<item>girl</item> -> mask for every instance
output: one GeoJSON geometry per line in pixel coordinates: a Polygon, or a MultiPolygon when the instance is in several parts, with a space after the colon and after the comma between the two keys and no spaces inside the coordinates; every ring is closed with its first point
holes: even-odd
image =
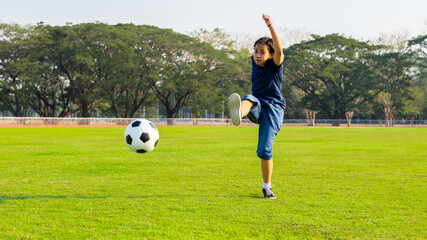
{"type": "Polygon", "coordinates": [[[257,40],[254,45],[254,53],[252,57],[252,74],[251,78],[252,86],[252,94],[245,96],[242,101],[237,93],[233,93],[229,98],[228,105],[232,122],[236,126],[240,125],[242,117],[246,116],[253,122],[259,125],[257,155],[261,160],[261,165],[263,180],[263,193],[265,198],[272,199],[276,198],[272,190],[271,181],[273,167],[272,148],[275,137],[281,128],[283,121],[284,110],[286,106],[285,100],[282,95],[283,65],[282,63],[284,58],[281,42],[272,24],[270,16],[263,14],[263,18],[271,33],[272,38],[264,37],[257,40]]]}

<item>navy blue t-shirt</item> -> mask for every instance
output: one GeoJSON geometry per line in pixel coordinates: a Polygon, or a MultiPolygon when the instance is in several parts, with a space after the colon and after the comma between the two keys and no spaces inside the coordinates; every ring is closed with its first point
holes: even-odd
{"type": "Polygon", "coordinates": [[[283,66],[283,62],[278,67],[275,63],[273,59],[267,60],[264,67],[259,66],[255,62],[252,57],[252,74],[251,78],[252,86],[252,95],[256,97],[262,104],[269,103],[273,103],[278,104],[284,108],[286,107],[285,101],[282,95],[283,66]]]}

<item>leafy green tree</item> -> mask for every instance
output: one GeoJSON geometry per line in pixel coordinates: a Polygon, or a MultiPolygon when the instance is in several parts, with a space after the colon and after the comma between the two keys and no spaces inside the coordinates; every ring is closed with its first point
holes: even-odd
{"type": "Polygon", "coordinates": [[[198,118],[205,109],[217,114],[223,114],[226,109],[228,98],[233,92],[238,92],[243,95],[249,93],[250,89],[250,68],[249,70],[250,63],[246,54],[243,59],[237,52],[234,59],[230,59],[226,50],[215,50],[215,53],[206,53],[210,55],[209,59],[205,59],[205,64],[215,66],[211,71],[205,73],[205,83],[190,97],[189,104],[195,114],[198,118]]]}
{"type": "Polygon", "coordinates": [[[403,100],[401,114],[406,117],[410,118],[413,124],[414,121],[416,117],[420,115],[422,108],[424,103],[425,95],[423,91],[420,87],[416,86],[413,86],[408,89],[409,95],[410,96],[404,99],[403,100]]]}
{"type": "Polygon", "coordinates": [[[386,122],[386,127],[393,127],[393,119],[396,114],[403,106],[403,100],[409,97],[408,89],[411,85],[411,80],[408,73],[412,65],[410,59],[410,55],[404,52],[387,52],[380,55],[375,59],[374,67],[377,78],[381,80],[382,84],[381,88],[382,90],[380,95],[383,103],[386,122]]]}
{"type": "Polygon", "coordinates": [[[192,95],[189,101],[189,105],[193,111],[195,117],[200,117],[201,113],[208,110],[217,114],[224,113],[226,108],[227,99],[233,92],[237,92],[243,95],[249,93],[250,89],[250,63],[249,59],[250,53],[245,49],[235,50],[235,43],[231,35],[222,30],[217,28],[212,31],[202,29],[198,31],[194,31],[191,35],[202,42],[207,43],[214,48],[205,48],[205,53],[207,57],[203,59],[205,65],[212,66],[211,70],[206,76],[206,83],[199,88],[199,90],[192,95]]]}
{"type": "Polygon", "coordinates": [[[110,26],[106,24],[96,23],[85,23],[72,26],[72,31],[76,34],[71,36],[72,47],[76,51],[75,54],[68,65],[63,65],[63,71],[66,72],[69,77],[72,90],[75,97],[74,101],[78,106],[78,112],[81,117],[89,117],[91,109],[97,105],[101,98],[101,81],[108,73],[109,68],[113,63],[107,60],[110,55],[109,55],[107,39],[110,33],[110,26]]]}
{"type": "MultiPolygon", "coordinates": [[[[151,34],[146,34],[146,43],[150,46],[151,50],[150,68],[151,70],[149,78],[151,82],[151,87],[158,99],[166,109],[166,114],[168,119],[172,119],[181,107],[188,105],[191,98],[201,96],[196,94],[203,92],[203,90],[212,86],[218,78],[213,75],[220,67],[219,60],[215,54],[216,53],[212,46],[206,43],[202,43],[198,40],[182,34],[176,33],[168,29],[152,29],[151,34]]],[[[169,120],[169,124],[173,124],[173,120],[169,120]]]]}
{"type": "MultiPolygon", "coordinates": [[[[302,90],[304,95],[301,100],[302,106],[312,111],[320,111],[324,113],[331,119],[344,119],[349,112],[352,114],[357,107],[375,97],[380,91],[380,82],[375,76],[369,64],[372,60],[371,55],[373,51],[378,49],[379,47],[363,42],[336,34],[332,34],[323,37],[313,35],[313,40],[290,46],[285,52],[284,69],[286,78],[288,78],[291,84],[302,90]]],[[[352,118],[347,115],[347,120],[352,118]]]]}
{"type": "Polygon", "coordinates": [[[427,119],[427,60],[427,35],[422,35],[417,37],[416,37],[408,42],[408,47],[412,56],[414,67],[414,84],[420,89],[421,89],[424,96],[421,101],[421,111],[420,113],[424,119],[427,119]]]}
{"type": "Polygon", "coordinates": [[[51,27],[40,23],[35,29],[35,34],[28,42],[32,50],[28,57],[29,63],[22,77],[29,83],[27,97],[29,100],[29,104],[34,111],[41,117],[65,117],[73,113],[73,109],[71,108],[73,96],[70,87],[70,82],[65,73],[61,71],[64,58],[69,58],[73,56],[73,52],[64,49],[71,49],[70,43],[67,38],[70,27],[51,27]]]}
{"type": "Polygon", "coordinates": [[[0,24],[0,102],[2,102],[3,110],[7,109],[13,116],[20,117],[24,117],[26,116],[29,104],[27,97],[27,88],[29,84],[22,78],[22,73],[28,64],[28,60],[27,56],[32,52],[27,43],[28,38],[32,35],[33,27],[22,27],[16,24],[0,24]]]}
{"type": "MultiPolygon", "coordinates": [[[[112,32],[112,27],[106,24],[94,23],[86,23],[77,25],[57,26],[39,25],[38,28],[41,33],[41,39],[38,44],[40,55],[40,59],[38,63],[42,68],[39,86],[35,86],[35,89],[42,89],[44,93],[50,93],[52,110],[54,107],[55,92],[58,99],[62,101],[63,107],[60,116],[67,115],[73,112],[77,113],[79,117],[88,117],[92,109],[98,105],[102,105],[101,90],[101,81],[105,81],[108,76],[112,75],[113,68],[117,62],[113,62],[116,49],[115,43],[116,38],[112,32]],[[51,89],[47,88],[51,85],[51,89]]],[[[37,93],[36,95],[46,95],[37,93]]]]}
{"type": "Polygon", "coordinates": [[[134,117],[139,110],[144,107],[151,108],[155,102],[155,96],[151,88],[151,83],[149,80],[149,76],[152,71],[150,67],[150,59],[152,59],[152,50],[146,42],[145,35],[153,30],[151,26],[136,26],[132,24],[119,24],[114,27],[121,32],[121,36],[120,41],[127,44],[118,51],[114,60],[116,63],[114,64],[115,70],[109,80],[102,83],[103,90],[107,93],[108,100],[116,117],[134,117]]]}

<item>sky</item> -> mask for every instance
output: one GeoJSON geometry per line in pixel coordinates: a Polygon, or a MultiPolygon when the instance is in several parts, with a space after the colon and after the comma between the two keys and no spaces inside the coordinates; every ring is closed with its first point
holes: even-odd
{"type": "Polygon", "coordinates": [[[219,27],[230,33],[265,35],[269,33],[262,18],[263,13],[270,15],[276,28],[299,29],[311,33],[322,35],[337,33],[350,37],[361,39],[368,39],[382,34],[402,32],[407,32],[412,37],[427,33],[427,0],[306,0],[302,1],[294,0],[133,0],[75,0],[71,1],[55,0],[0,0],[0,23],[16,23],[22,25],[30,24],[34,25],[41,21],[50,25],[63,25],[67,23],[100,22],[111,24],[124,23],[133,23],[139,25],[152,25],[164,28],[170,28],[177,32],[186,33],[201,29],[212,30],[219,27]]]}

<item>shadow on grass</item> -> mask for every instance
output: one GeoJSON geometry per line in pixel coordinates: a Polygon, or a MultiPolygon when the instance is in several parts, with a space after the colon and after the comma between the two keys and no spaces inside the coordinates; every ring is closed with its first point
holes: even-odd
{"type": "Polygon", "coordinates": [[[261,199],[265,198],[261,195],[257,194],[254,194],[250,195],[218,195],[214,197],[225,198],[248,198],[261,199]]]}
{"type": "MultiPolygon", "coordinates": [[[[160,198],[177,198],[198,197],[206,197],[206,195],[158,195],[136,196],[77,196],[55,195],[30,195],[16,196],[12,196],[0,195],[0,204],[4,203],[8,200],[17,200],[40,199],[99,199],[116,198],[133,199],[137,199],[160,198]]],[[[254,199],[262,198],[262,196],[256,195],[217,195],[213,197],[224,198],[256,198],[254,199]]]]}

